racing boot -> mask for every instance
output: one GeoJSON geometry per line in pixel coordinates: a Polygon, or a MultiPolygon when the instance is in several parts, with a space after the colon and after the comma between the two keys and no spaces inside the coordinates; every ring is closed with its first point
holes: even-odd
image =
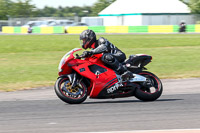
{"type": "Polygon", "coordinates": [[[134,78],[133,73],[127,70],[128,71],[126,71],[122,74],[121,75],[122,80],[125,81],[130,80],[128,79],[134,78]]]}
{"type": "Polygon", "coordinates": [[[118,69],[117,70],[121,76],[123,82],[124,81],[129,80],[129,79],[134,77],[132,72],[128,71],[127,68],[120,63],[118,69]]]}

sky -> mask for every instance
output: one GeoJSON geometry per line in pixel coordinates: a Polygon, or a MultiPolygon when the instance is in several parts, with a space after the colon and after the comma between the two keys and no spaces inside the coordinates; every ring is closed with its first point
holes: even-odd
{"type": "Polygon", "coordinates": [[[94,4],[94,3],[98,1],[99,0],[32,0],[32,5],[33,3],[36,7],[41,9],[42,8],[46,6],[46,5],[52,7],[56,7],[56,8],[60,6],[64,7],[69,6],[69,7],[74,6],[83,6],[85,5],[90,6],[94,4]]]}

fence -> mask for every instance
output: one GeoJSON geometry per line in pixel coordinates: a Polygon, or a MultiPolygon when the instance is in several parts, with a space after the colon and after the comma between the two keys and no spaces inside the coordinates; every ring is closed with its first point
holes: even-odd
{"type": "MultiPolygon", "coordinates": [[[[174,33],[179,32],[179,26],[177,25],[155,25],[151,26],[78,26],[70,27],[67,29],[67,33],[72,34],[78,34],[82,32],[83,30],[90,29],[96,32],[97,33],[174,33]]],[[[58,27],[34,27],[32,33],[51,34],[58,33],[65,33],[65,28],[61,26],[56,26],[58,27]]],[[[15,27],[5,26],[4,25],[2,33],[26,33],[28,32],[28,28],[24,27],[15,27]]],[[[200,25],[187,25],[186,30],[186,32],[195,33],[200,33],[200,25]]]]}

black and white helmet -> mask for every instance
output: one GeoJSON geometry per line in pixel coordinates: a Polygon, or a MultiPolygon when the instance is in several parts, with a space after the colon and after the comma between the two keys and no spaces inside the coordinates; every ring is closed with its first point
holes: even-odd
{"type": "Polygon", "coordinates": [[[92,44],[96,42],[96,35],[94,31],[92,30],[87,29],[89,30],[84,30],[80,35],[80,46],[81,44],[82,48],[87,49],[87,48],[91,48],[92,44]]]}

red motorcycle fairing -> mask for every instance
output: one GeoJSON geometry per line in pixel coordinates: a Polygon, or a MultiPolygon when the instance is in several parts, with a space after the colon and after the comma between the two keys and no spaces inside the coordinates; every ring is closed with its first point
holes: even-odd
{"type": "Polygon", "coordinates": [[[111,69],[106,67],[103,63],[100,58],[101,58],[102,54],[99,54],[95,55],[91,56],[93,57],[87,58],[85,60],[75,59],[68,63],[74,66],[71,67],[78,73],[84,77],[90,79],[92,85],[92,89],[88,88],[88,91],[90,91],[90,98],[97,98],[101,91],[103,91],[103,90],[113,86],[114,84],[118,82],[116,75],[116,73],[111,69]]]}
{"type": "Polygon", "coordinates": [[[78,51],[83,50],[79,48],[76,48],[72,50],[66,54],[65,54],[61,60],[60,64],[59,65],[59,71],[58,75],[60,76],[72,73],[72,69],[70,65],[69,66],[68,62],[73,61],[74,57],[75,58],[73,54],[78,51]]]}
{"type": "Polygon", "coordinates": [[[90,57],[88,57],[82,60],[79,58],[75,58],[73,54],[75,52],[81,50],[79,49],[73,49],[73,50],[69,52],[64,56],[63,57],[59,66],[59,76],[67,76],[70,80],[72,83],[72,87],[77,85],[76,84],[80,77],[78,79],[76,74],[77,73],[83,77],[89,79],[89,84],[87,87],[87,92],[91,99],[92,98],[111,98],[128,96],[132,96],[135,87],[132,85],[130,86],[119,84],[116,74],[113,70],[105,66],[101,59],[102,55],[103,54],[97,54],[90,57]],[[120,90],[123,88],[129,88],[131,89],[126,89],[125,93],[121,93],[120,90]],[[74,73],[75,70],[76,73],[74,73]]]}

